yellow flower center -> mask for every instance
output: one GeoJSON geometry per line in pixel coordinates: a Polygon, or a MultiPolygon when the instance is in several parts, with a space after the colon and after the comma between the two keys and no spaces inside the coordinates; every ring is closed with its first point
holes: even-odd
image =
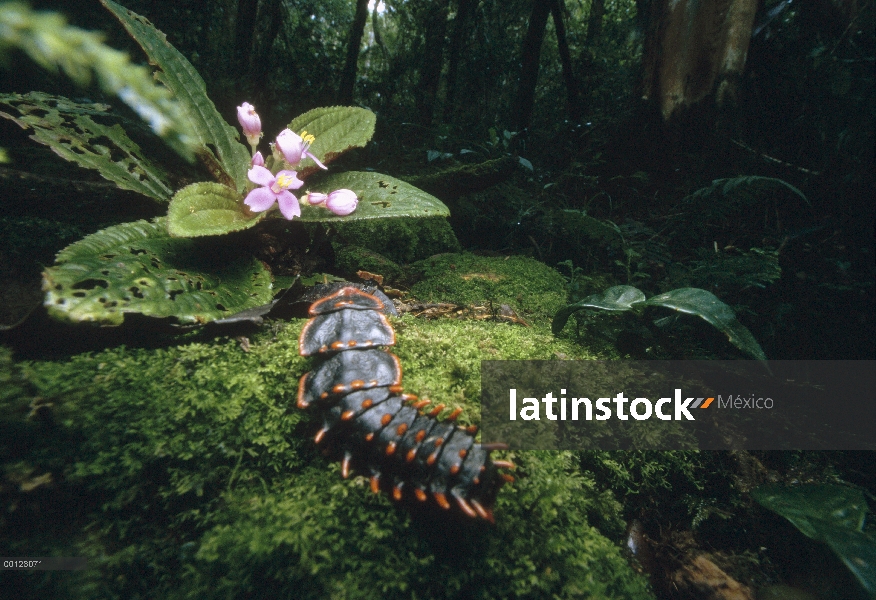
{"type": "Polygon", "coordinates": [[[291,185],[292,185],[294,181],[293,177],[286,175],[281,175],[277,177],[275,184],[276,188],[283,190],[287,189],[291,185]]]}
{"type": "Polygon", "coordinates": [[[302,131],[301,136],[303,142],[309,145],[315,142],[315,136],[312,135],[307,133],[306,131],[302,131]]]}

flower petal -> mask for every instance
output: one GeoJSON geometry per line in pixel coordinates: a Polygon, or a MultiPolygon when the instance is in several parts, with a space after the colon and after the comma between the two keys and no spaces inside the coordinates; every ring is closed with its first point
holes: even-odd
{"type": "Polygon", "coordinates": [[[285,190],[277,195],[280,210],[284,217],[290,220],[294,217],[301,217],[301,209],[297,198],[291,193],[285,190]]]}
{"type": "Polygon", "coordinates": [[[283,155],[285,159],[289,164],[294,166],[300,162],[306,146],[301,137],[287,128],[280,133],[276,139],[276,146],[283,155]]]}
{"type": "Polygon", "coordinates": [[[268,188],[263,187],[251,190],[243,202],[254,212],[262,212],[270,209],[278,198],[279,197],[268,188]]]}
{"type": "Polygon", "coordinates": [[[313,160],[321,169],[326,170],[327,170],[327,168],[321,161],[316,158],[316,156],[309,152],[304,152],[304,156],[305,155],[313,160]]]}
{"type": "Polygon", "coordinates": [[[255,183],[262,186],[269,186],[274,182],[275,178],[268,169],[262,166],[254,165],[248,172],[248,178],[255,183]]]}
{"type": "Polygon", "coordinates": [[[257,151],[253,156],[251,160],[251,166],[264,166],[265,164],[264,158],[260,151],[257,151]]]}

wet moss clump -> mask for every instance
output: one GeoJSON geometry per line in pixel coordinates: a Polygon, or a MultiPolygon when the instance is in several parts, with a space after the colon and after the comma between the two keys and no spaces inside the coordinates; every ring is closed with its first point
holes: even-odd
{"type": "Polygon", "coordinates": [[[378,253],[361,246],[338,246],[335,250],[335,266],[342,273],[352,275],[361,270],[382,276],[385,282],[393,282],[401,275],[402,269],[399,265],[378,253]]]}
{"type": "Polygon", "coordinates": [[[506,304],[526,319],[530,319],[535,326],[548,325],[556,312],[566,304],[567,296],[565,281],[558,272],[544,264],[533,259],[521,256],[485,257],[467,253],[457,254],[443,254],[429,258],[412,265],[425,279],[412,287],[411,293],[420,300],[431,302],[454,302],[465,305],[490,304],[498,311],[502,304],[506,304]]]}
{"type": "Polygon", "coordinates": [[[374,219],[363,221],[335,222],[331,225],[336,229],[340,241],[335,244],[336,251],[347,246],[358,246],[379,254],[392,262],[404,264],[419,260],[438,253],[460,251],[460,245],[447,219],[443,217],[425,218],[374,219]]]}

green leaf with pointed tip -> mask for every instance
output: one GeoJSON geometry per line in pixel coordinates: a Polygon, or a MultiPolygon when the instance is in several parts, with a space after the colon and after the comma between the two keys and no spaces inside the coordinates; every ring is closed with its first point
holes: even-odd
{"type": "Polygon", "coordinates": [[[172,237],[195,237],[221,235],[250,228],[262,220],[268,213],[251,213],[243,203],[243,195],[231,188],[214,182],[201,182],[187,186],[176,193],[170,203],[167,220],[168,232],[172,237]]]}
{"type": "Polygon", "coordinates": [[[242,256],[236,249],[196,240],[169,237],[165,219],[157,219],[153,222],[141,221],[114,226],[90,235],[66,248],[57,255],[56,264],[43,273],[43,287],[47,294],[44,302],[50,315],[57,319],[72,322],[93,322],[103,325],[121,325],[125,313],[138,313],[152,317],[172,317],[181,323],[203,323],[228,316],[268,302],[272,295],[270,274],[261,262],[252,257],[242,256]]]}
{"type": "Polygon", "coordinates": [[[643,304],[646,300],[645,295],[638,289],[631,286],[622,285],[612,287],[601,293],[592,295],[574,304],[565,307],[556,314],[552,323],[552,332],[556,335],[562,331],[571,315],[581,309],[590,308],[613,311],[625,311],[632,310],[635,304],[643,304]]]}
{"type": "MultiPolygon", "coordinates": [[[[374,134],[376,118],[373,112],[364,108],[335,106],[314,109],[295,118],[287,127],[299,135],[304,131],[314,136],[315,140],[309,150],[323,163],[328,164],[348,150],[358,147],[364,147],[374,134]]],[[[300,166],[301,177],[319,169],[311,159],[304,159],[300,166]]]]}
{"type": "Polygon", "coordinates": [[[315,185],[308,187],[309,191],[327,193],[340,189],[349,189],[355,192],[360,199],[355,211],[347,216],[336,216],[324,208],[308,206],[303,201],[301,221],[346,221],[364,219],[395,217],[447,217],[450,213],[446,205],[435,197],[403,181],[378,173],[353,171],[337,174],[332,174],[320,179],[315,185]]]}
{"type": "Polygon", "coordinates": [[[237,188],[242,194],[248,182],[246,173],[250,166],[250,152],[239,141],[240,133],[225,122],[207,95],[204,81],[189,61],[166,40],[166,36],[158,30],[145,18],[109,0],[101,0],[102,4],[113,13],[130,35],[143,49],[153,64],[158,67],[155,77],[168,88],[179,103],[192,127],[198,146],[195,154],[210,169],[216,181],[237,188]]]}
{"type": "Polygon", "coordinates": [[[732,309],[710,292],[697,288],[680,288],[651,298],[647,301],[647,305],[669,308],[684,313],[700,317],[727,335],[730,342],[741,350],[755,359],[765,361],[766,357],[761,347],[749,330],[738,322],[732,309]]]}
{"type": "Polygon", "coordinates": [[[868,593],[876,593],[876,540],[862,530],[867,511],[867,503],[863,493],[858,489],[829,484],[815,484],[792,487],[776,484],[769,484],[754,489],[751,494],[757,502],[785,518],[807,537],[827,543],[854,574],[868,593]]]}
{"type": "Polygon", "coordinates": [[[48,146],[62,158],[97,171],[105,178],[121,188],[140,193],[162,202],[167,202],[172,193],[167,183],[167,174],[144,157],[138,145],[131,140],[119,124],[107,125],[95,121],[92,116],[103,120],[119,118],[109,112],[110,106],[98,104],[80,104],[63,97],[37,92],[25,94],[0,94],[0,107],[10,112],[0,112],[0,116],[10,119],[24,129],[33,131],[31,139],[48,146]]]}

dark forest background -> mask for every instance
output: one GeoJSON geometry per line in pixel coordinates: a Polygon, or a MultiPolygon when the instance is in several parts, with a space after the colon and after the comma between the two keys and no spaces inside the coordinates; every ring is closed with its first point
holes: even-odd
{"type": "MultiPolygon", "coordinates": [[[[296,115],[318,106],[353,103],[378,114],[378,132],[369,147],[344,159],[346,166],[367,167],[413,181],[449,204],[453,228],[463,247],[478,252],[528,254],[560,269],[568,279],[573,299],[618,283],[637,285],[649,295],[684,286],[704,287],[735,308],[771,358],[872,358],[874,334],[873,123],[874,107],[874,14],[872,0],[690,0],[674,3],[664,0],[389,0],[370,5],[363,0],[125,0],[125,6],[149,18],[200,71],[219,110],[234,124],[236,106],[246,100],[257,106],[267,132],[279,131],[296,115]]],[[[136,47],[97,2],[34,2],[35,7],[63,11],[75,25],[105,31],[110,43],[140,57],[136,47]]],[[[82,90],[34,66],[2,71],[2,91],[40,90],[113,103],[96,89],[82,90]]],[[[13,144],[11,169],[48,170],[69,180],[94,177],[49,157],[47,167],[13,144]]],[[[5,139],[24,138],[13,124],[2,123],[5,139]]],[[[13,55],[13,64],[31,64],[13,55]]]]}

